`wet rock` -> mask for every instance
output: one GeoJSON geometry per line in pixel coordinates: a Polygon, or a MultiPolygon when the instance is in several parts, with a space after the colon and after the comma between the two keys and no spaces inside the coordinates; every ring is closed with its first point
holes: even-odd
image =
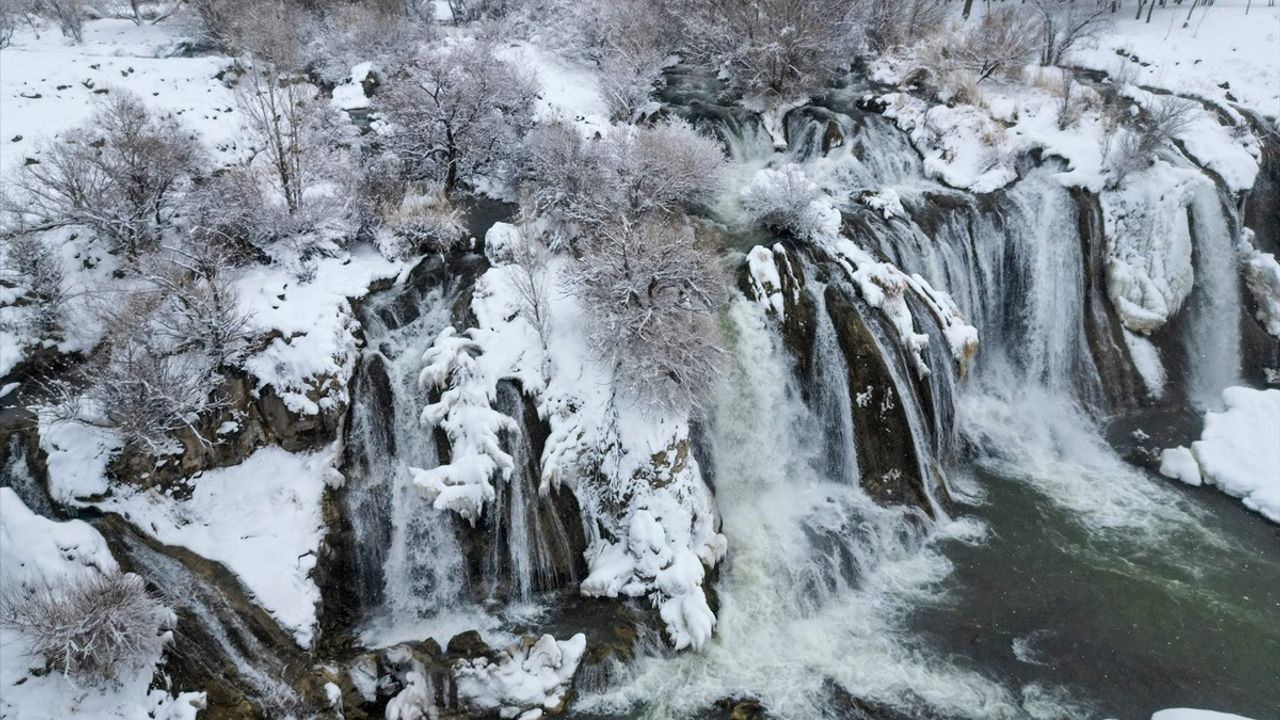
{"type": "Polygon", "coordinates": [[[491,655],[492,651],[477,630],[468,630],[452,637],[447,644],[447,652],[449,656],[471,658],[491,655]]]}

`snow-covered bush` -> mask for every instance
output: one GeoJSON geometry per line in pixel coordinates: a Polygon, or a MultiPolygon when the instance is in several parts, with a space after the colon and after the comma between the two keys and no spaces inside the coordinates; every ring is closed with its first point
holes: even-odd
{"type": "Polygon", "coordinates": [[[814,219],[813,203],[823,195],[820,190],[795,164],[789,164],[777,170],[767,169],[759,172],[741,194],[741,201],[744,208],[753,221],[768,228],[793,232],[802,237],[806,235],[805,229],[814,219]]]}
{"type": "Polygon", "coordinates": [[[0,267],[0,288],[14,287],[19,293],[15,303],[24,307],[25,311],[18,316],[19,327],[14,328],[19,334],[41,340],[56,340],[61,336],[65,296],[61,261],[45,240],[37,235],[19,235],[6,239],[3,245],[4,250],[0,267]]]}
{"type": "Polygon", "coordinates": [[[1109,173],[1107,184],[1109,188],[1117,188],[1123,185],[1127,178],[1150,167],[1157,158],[1157,153],[1193,122],[1196,105],[1189,101],[1174,96],[1154,100],[1146,110],[1135,115],[1122,105],[1115,105],[1109,110],[1113,117],[1106,125],[1104,131],[1116,137],[1104,147],[1104,157],[1109,173]]]}
{"type": "Polygon", "coordinates": [[[574,235],[626,223],[635,224],[648,214],[677,214],[698,209],[711,201],[721,186],[725,160],[721,146],[680,120],[668,120],[651,127],[619,127],[600,141],[586,140],[568,124],[556,124],[534,131],[522,165],[529,199],[535,212],[548,216],[558,227],[552,229],[574,235]]]}
{"type": "Polygon", "coordinates": [[[171,221],[181,186],[204,166],[201,149],[190,133],[171,119],[155,118],[138,97],[124,91],[113,91],[87,124],[70,132],[71,140],[44,144],[39,162],[23,166],[6,201],[6,210],[16,219],[16,231],[41,230],[71,225],[85,226],[112,249],[133,258],[155,246],[171,221]]]}
{"type": "Polygon", "coordinates": [[[389,87],[377,106],[391,127],[384,139],[387,147],[403,162],[410,180],[441,182],[445,195],[451,195],[460,184],[472,187],[483,180],[502,182],[508,178],[522,138],[532,124],[536,83],[518,68],[498,59],[489,45],[473,41],[421,55],[407,76],[389,87]]]}
{"type": "Polygon", "coordinates": [[[148,667],[163,649],[167,636],[164,627],[172,623],[173,614],[148,592],[142,578],[128,573],[95,571],[70,574],[56,580],[6,583],[0,590],[0,627],[16,631],[23,637],[30,652],[45,663],[46,670],[63,674],[75,683],[92,687],[110,686],[148,667]]]}
{"type": "Polygon", "coordinates": [[[726,69],[731,80],[746,96],[762,98],[768,106],[805,96],[831,79],[840,67],[847,64],[860,36],[855,19],[855,3],[844,0],[687,0],[678,5],[686,24],[686,44],[726,69]]]}
{"type": "Polygon", "coordinates": [[[657,219],[648,219],[601,232],[584,243],[582,254],[569,275],[568,286],[588,312],[588,337],[594,351],[615,370],[615,382],[641,402],[678,407],[699,406],[707,397],[717,375],[723,348],[715,319],[725,285],[713,253],[698,244],[692,226],[657,219]]]}
{"type": "Polygon", "coordinates": [[[413,192],[406,194],[399,204],[384,208],[382,215],[382,226],[377,236],[379,247],[385,257],[403,259],[425,252],[444,252],[455,246],[464,239],[465,233],[461,212],[453,206],[437,185],[421,193],[413,192]]]}

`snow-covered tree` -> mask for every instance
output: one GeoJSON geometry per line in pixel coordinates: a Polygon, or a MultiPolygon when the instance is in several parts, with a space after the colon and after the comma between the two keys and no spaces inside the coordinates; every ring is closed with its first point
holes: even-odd
{"type": "Polygon", "coordinates": [[[747,96],[761,98],[767,105],[803,97],[824,84],[851,60],[850,52],[860,38],[859,26],[853,23],[855,4],[847,0],[687,0],[678,6],[686,22],[686,44],[724,67],[733,83],[747,96]]]}
{"type": "Polygon", "coordinates": [[[461,185],[473,186],[482,179],[502,181],[508,177],[521,139],[531,125],[536,85],[523,71],[495,57],[492,46],[476,41],[422,54],[406,76],[390,87],[377,106],[393,128],[385,139],[387,147],[402,161],[410,179],[441,182],[445,195],[450,195],[461,185]]]}
{"type": "Polygon", "coordinates": [[[650,127],[618,127],[601,140],[586,140],[570,125],[553,125],[534,132],[525,159],[524,172],[533,208],[570,227],[570,232],[584,232],[625,222],[635,225],[646,215],[680,213],[700,209],[710,202],[721,186],[725,163],[723,151],[717,142],[700,134],[685,122],[674,118],[650,127]]]}
{"type": "Polygon", "coordinates": [[[189,132],[172,120],[154,116],[137,96],[124,91],[114,91],[87,124],[69,133],[71,140],[43,145],[40,162],[24,166],[6,200],[7,210],[18,219],[18,230],[40,230],[76,224],[90,229],[113,250],[134,258],[155,246],[172,219],[180,187],[203,168],[203,153],[189,132]]]}
{"type": "Polygon", "coordinates": [[[93,688],[109,687],[145,669],[159,657],[166,641],[164,629],[172,623],[174,615],[148,591],[141,577],[129,573],[93,571],[70,575],[54,580],[6,583],[0,591],[0,625],[22,636],[32,654],[44,663],[46,670],[64,675],[77,684],[93,688]]]}
{"type": "Polygon", "coordinates": [[[594,351],[614,368],[617,385],[639,401],[682,407],[697,406],[705,401],[716,377],[723,352],[715,317],[726,283],[719,270],[715,254],[698,243],[690,224],[653,217],[635,223],[625,222],[595,235],[584,243],[582,254],[568,275],[568,286],[588,313],[588,335],[594,351]]]}

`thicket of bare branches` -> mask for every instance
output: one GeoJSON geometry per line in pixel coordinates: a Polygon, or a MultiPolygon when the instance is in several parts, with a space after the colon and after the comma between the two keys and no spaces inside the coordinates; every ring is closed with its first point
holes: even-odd
{"type": "Polygon", "coordinates": [[[0,266],[0,287],[18,288],[20,293],[17,303],[26,307],[26,312],[19,315],[19,327],[12,328],[22,335],[31,336],[41,340],[58,340],[62,337],[65,295],[62,265],[55,251],[38,235],[20,235],[6,239],[3,245],[4,252],[0,266]]]}
{"type": "Polygon", "coordinates": [[[0,626],[15,631],[25,639],[31,653],[44,662],[46,669],[63,674],[76,684],[89,687],[109,687],[141,671],[158,658],[165,643],[164,627],[171,622],[172,615],[146,588],[142,579],[135,574],[84,572],[53,581],[27,583],[13,582],[0,589],[0,626]]]}
{"type": "Polygon", "coordinates": [[[746,95],[760,97],[768,104],[800,97],[826,84],[842,66],[848,65],[859,40],[861,25],[855,22],[855,3],[844,0],[690,0],[676,4],[677,10],[685,20],[686,45],[725,67],[732,82],[746,95]]]}
{"type": "Polygon", "coordinates": [[[1045,65],[1059,65],[1066,53],[1087,39],[1095,36],[1104,29],[1112,14],[1112,4],[1095,0],[1032,0],[1031,6],[1038,16],[1039,26],[1040,64],[1045,65]]]}
{"type": "Polygon", "coordinates": [[[439,182],[448,197],[461,185],[473,186],[483,179],[501,182],[509,177],[520,140],[532,124],[532,110],[537,87],[527,74],[496,57],[490,45],[476,42],[424,54],[382,97],[379,108],[394,129],[386,140],[387,147],[402,162],[409,180],[439,182]]]}
{"type": "MultiPolygon", "coordinates": [[[[534,134],[525,167],[530,212],[549,220],[561,243],[573,243],[578,255],[566,283],[585,309],[593,350],[615,369],[618,386],[637,399],[661,405],[698,405],[704,398],[715,376],[721,354],[719,332],[713,318],[726,283],[720,273],[714,252],[698,243],[684,213],[708,202],[718,189],[725,161],[720,146],[681,121],[672,120],[647,128],[618,128],[600,140],[586,140],[570,125],[551,125],[534,134]]],[[[545,301],[545,289],[537,287],[539,256],[523,258],[531,284],[522,291],[528,296],[529,313],[540,333],[538,306],[545,301]]]]}
{"type": "Polygon", "coordinates": [[[698,133],[684,121],[672,119],[648,127],[619,127],[601,140],[587,140],[568,124],[555,124],[540,128],[531,135],[523,168],[529,200],[536,212],[552,219],[567,236],[623,222],[635,224],[648,213],[677,214],[703,208],[719,190],[726,161],[720,144],[698,133]]]}
{"type": "Polygon", "coordinates": [[[86,226],[114,250],[133,258],[155,247],[172,220],[179,188],[204,167],[202,150],[189,131],[168,118],[156,118],[134,94],[120,91],[113,92],[88,123],[71,132],[71,140],[43,144],[39,163],[25,165],[7,194],[5,208],[16,220],[18,233],[72,225],[86,226]]]}
{"type": "Polygon", "coordinates": [[[636,223],[627,222],[598,232],[584,242],[580,259],[573,265],[566,282],[588,312],[588,335],[594,351],[615,369],[615,382],[633,397],[660,405],[701,406],[714,383],[723,354],[715,314],[727,284],[719,270],[714,253],[697,245],[692,227],[680,221],[653,216],[636,223]]]}
{"type": "Polygon", "coordinates": [[[1193,102],[1177,97],[1155,98],[1144,111],[1132,116],[1126,106],[1118,104],[1107,109],[1104,134],[1111,135],[1103,149],[1104,159],[1109,169],[1108,186],[1117,188],[1131,175],[1151,166],[1160,150],[1166,147],[1193,121],[1197,107],[1193,102]]]}

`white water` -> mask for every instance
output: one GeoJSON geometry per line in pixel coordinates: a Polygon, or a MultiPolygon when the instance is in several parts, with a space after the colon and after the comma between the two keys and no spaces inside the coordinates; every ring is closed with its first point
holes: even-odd
{"type": "Polygon", "coordinates": [[[643,659],[623,669],[612,689],[581,699],[581,708],[626,714],[642,704],[646,718],[683,717],[724,697],[755,696],[780,719],[832,716],[824,681],[830,680],[857,696],[895,705],[911,699],[967,717],[1016,717],[1016,699],[993,681],[911,646],[900,626],[903,610],[949,573],[950,565],[925,536],[979,538],[981,530],[970,522],[945,522],[927,532],[927,521],[918,511],[875,505],[859,487],[822,474],[822,437],[805,431],[815,426],[791,378],[792,368],[773,330],[757,307],[739,298],[731,308],[734,354],[730,377],[714,408],[712,447],[718,476],[718,499],[731,552],[719,586],[722,601],[716,635],[702,653],[643,659]]]}
{"type": "MultiPolygon", "coordinates": [[[[352,410],[348,443],[352,453],[359,453],[367,470],[362,477],[349,478],[348,501],[351,519],[362,556],[375,564],[383,548],[380,572],[361,567],[362,582],[381,582],[381,593],[362,592],[363,597],[381,597],[361,634],[365,644],[377,646],[428,636],[446,642],[453,630],[492,624],[482,613],[461,607],[466,587],[462,552],[450,515],[436,511],[412,481],[408,467],[434,467],[438,462],[431,432],[421,427],[417,419],[426,398],[416,383],[423,353],[448,320],[448,300],[435,293],[420,303],[422,316],[403,326],[393,317],[390,327],[366,320],[366,334],[375,345],[364,352],[366,363],[376,356],[384,362],[391,392],[389,407],[382,406],[368,387],[358,395],[352,410]]],[[[395,313],[394,299],[386,298],[388,305],[365,314],[371,319],[378,312],[395,313]]]]}
{"type": "Polygon", "coordinates": [[[1189,308],[1190,324],[1184,340],[1193,365],[1187,394],[1200,407],[1222,409],[1221,393],[1226,387],[1239,384],[1241,361],[1241,314],[1239,264],[1235,242],[1215,189],[1206,188],[1197,192],[1191,205],[1196,283],[1189,308]]]}

